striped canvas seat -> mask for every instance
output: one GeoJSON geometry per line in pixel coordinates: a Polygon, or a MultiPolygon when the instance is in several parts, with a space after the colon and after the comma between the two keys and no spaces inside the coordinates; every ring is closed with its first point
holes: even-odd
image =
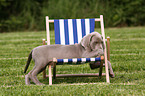
{"type": "MultiPolygon", "coordinates": [[[[95,23],[95,19],[56,19],[58,20],[54,20],[55,37],[55,44],[69,45],[77,43],[79,43],[84,36],[94,31],[95,23]]],[[[74,58],[70,59],[57,59],[57,63],[75,63],[80,62],[78,63],[83,62],[81,63],[88,62],[101,61],[101,58],[81,58],[75,59],[77,58],[74,58]]]]}
{"type": "Polygon", "coordinates": [[[57,59],[57,61],[58,65],[62,63],[74,63],[78,64],[90,62],[100,61],[104,58],[99,57],[97,58],[79,58],[65,59],[57,59]]]}

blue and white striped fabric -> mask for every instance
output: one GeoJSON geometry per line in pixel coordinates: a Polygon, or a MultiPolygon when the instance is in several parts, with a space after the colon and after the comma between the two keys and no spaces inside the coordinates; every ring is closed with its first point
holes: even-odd
{"type": "Polygon", "coordinates": [[[66,59],[57,59],[57,63],[85,63],[90,62],[101,61],[101,57],[97,57],[99,58],[80,58],[66,59]]]}
{"type": "Polygon", "coordinates": [[[79,43],[84,36],[94,31],[95,23],[95,19],[55,19],[54,21],[55,37],[55,44],[69,45],[77,43],[79,43]]]}

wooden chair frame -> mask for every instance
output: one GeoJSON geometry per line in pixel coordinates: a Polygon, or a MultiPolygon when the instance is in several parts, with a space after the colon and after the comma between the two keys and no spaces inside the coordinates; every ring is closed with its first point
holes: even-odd
{"type": "MultiPolygon", "coordinates": [[[[102,73],[103,62],[101,61],[100,69],[99,71],[99,75],[98,73],[94,74],[65,74],[61,75],[60,73],[60,75],[56,75],[56,67],[57,59],[53,58],[53,79],[55,79],[57,77],[79,77],[77,76],[82,77],[86,77],[90,76],[88,77],[104,76],[106,75],[106,82],[109,83],[110,83],[109,77],[108,66],[107,60],[111,61],[110,60],[110,37],[107,37],[107,40],[105,39],[104,24],[103,19],[103,15],[100,15],[100,18],[95,18],[95,21],[99,21],[101,26],[101,32],[103,37],[104,47],[105,45],[104,53],[104,57],[101,57],[101,59],[105,61],[105,72],[107,73],[102,73]],[[106,42],[104,41],[107,41],[107,50],[106,49],[106,42]],[[108,56],[108,60],[107,58],[108,56]]],[[[50,17],[46,16],[46,23],[47,39],[47,45],[50,45],[50,38],[49,27],[49,23],[54,23],[54,20],[48,18],[50,17]]],[[[49,85],[52,85],[52,80],[51,67],[52,65],[47,66],[49,67],[49,75],[46,75],[46,70],[43,71],[43,78],[46,79],[44,78],[49,77],[49,85]]],[[[45,45],[45,39],[43,39],[43,45],[45,45]]]]}

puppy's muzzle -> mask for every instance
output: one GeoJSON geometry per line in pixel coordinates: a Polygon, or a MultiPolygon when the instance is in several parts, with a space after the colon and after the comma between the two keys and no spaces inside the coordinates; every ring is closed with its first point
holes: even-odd
{"type": "Polygon", "coordinates": [[[104,53],[103,49],[99,49],[97,50],[98,52],[97,57],[100,57],[104,55],[104,53]]]}
{"type": "MultiPolygon", "coordinates": [[[[88,63],[90,64],[90,68],[93,69],[100,68],[100,61],[96,61],[98,62],[92,62],[88,63]]],[[[104,53],[103,49],[99,49],[97,50],[98,52],[97,57],[100,57],[104,55],[104,53]]]]}

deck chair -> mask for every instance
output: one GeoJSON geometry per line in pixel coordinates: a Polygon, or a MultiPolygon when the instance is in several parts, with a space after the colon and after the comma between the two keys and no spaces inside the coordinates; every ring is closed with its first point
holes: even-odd
{"type": "MultiPolygon", "coordinates": [[[[104,27],[103,20],[103,15],[100,15],[100,18],[88,19],[58,19],[50,20],[48,16],[46,16],[46,22],[47,40],[47,45],[50,45],[50,38],[49,27],[49,23],[54,23],[55,35],[55,44],[60,44],[67,45],[72,44],[79,43],[83,37],[84,36],[94,31],[95,23],[95,21],[100,21],[101,27],[101,31],[103,38],[103,39],[105,46],[104,52],[104,56],[96,58],[82,58],[62,59],[58,59],[54,57],[53,60],[53,78],[55,79],[57,77],[68,77],[72,76],[75,77],[79,76],[83,77],[90,76],[101,76],[99,77],[106,75],[106,80],[108,84],[110,82],[109,77],[108,68],[107,59],[107,55],[105,39],[104,27]],[[80,63],[85,62],[83,63],[90,62],[97,62],[95,61],[100,61],[101,63],[99,73],[95,74],[63,74],[56,75],[56,65],[59,65],[65,63],[80,63]],[[105,69],[106,73],[102,73],[103,62],[105,61],[105,69]]],[[[46,70],[43,71],[43,78],[49,77],[49,85],[52,85],[52,76],[51,71],[52,65],[49,65],[49,75],[46,75],[46,70]]],[[[43,44],[45,45],[45,40],[43,40],[43,44]]]]}

